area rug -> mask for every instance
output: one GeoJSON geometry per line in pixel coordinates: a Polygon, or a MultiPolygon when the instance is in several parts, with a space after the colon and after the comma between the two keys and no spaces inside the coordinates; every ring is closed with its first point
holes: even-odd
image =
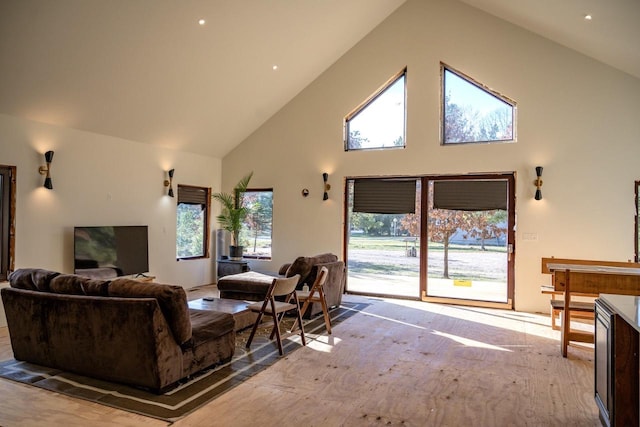
{"type": "MultiPolygon", "coordinates": [[[[269,340],[270,328],[261,327],[248,351],[245,347],[251,328],[239,332],[237,336],[235,354],[230,362],[202,372],[164,394],[159,395],[129,386],[99,380],[11,359],[0,363],[0,377],[39,387],[48,390],[170,422],[178,420],[280,360],[276,343],[269,340]]],[[[330,312],[332,325],[336,325],[362,310],[367,304],[344,303],[330,312]]],[[[304,323],[305,335],[308,343],[326,334],[323,318],[319,316],[304,323]]],[[[283,345],[286,356],[302,346],[299,335],[292,335],[283,340],[283,345]]],[[[285,318],[281,330],[284,330],[293,323],[293,318],[285,318]]]]}

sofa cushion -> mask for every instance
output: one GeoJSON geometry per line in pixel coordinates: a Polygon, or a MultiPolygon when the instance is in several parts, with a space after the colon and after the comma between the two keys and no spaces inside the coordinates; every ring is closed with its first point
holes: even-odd
{"type": "Polygon", "coordinates": [[[48,292],[50,288],[50,283],[52,279],[60,274],[60,273],[42,269],[26,268],[16,270],[9,275],[9,279],[11,287],[22,289],[42,291],[48,292]]]}
{"type": "Polygon", "coordinates": [[[108,286],[108,296],[117,297],[143,298],[147,297],[156,299],[172,331],[174,338],[178,344],[183,344],[192,337],[192,327],[189,315],[186,295],[185,290],[181,286],[152,283],[145,283],[129,279],[120,278],[112,281],[108,286]]]}
{"type": "Polygon", "coordinates": [[[108,296],[108,291],[107,291],[110,281],[98,280],[91,279],[84,277],[75,275],[61,274],[52,279],[50,283],[50,291],[55,293],[80,295],[99,296],[108,296]]]}
{"type": "Polygon", "coordinates": [[[301,275],[298,283],[304,283],[310,272],[314,264],[313,259],[308,257],[301,257],[296,258],[296,259],[287,270],[285,277],[291,277],[297,274],[301,275]]]}
{"type": "Polygon", "coordinates": [[[257,294],[261,294],[263,299],[268,289],[275,277],[266,274],[253,271],[224,276],[218,280],[217,286],[220,291],[225,291],[229,290],[246,293],[257,294]]]}
{"type": "Polygon", "coordinates": [[[190,321],[193,329],[192,338],[188,343],[191,346],[197,346],[203,343],[217,338],[229,333],[235,333],[235,321],[232,314],[209,310],[189,309],[190,321]]]}

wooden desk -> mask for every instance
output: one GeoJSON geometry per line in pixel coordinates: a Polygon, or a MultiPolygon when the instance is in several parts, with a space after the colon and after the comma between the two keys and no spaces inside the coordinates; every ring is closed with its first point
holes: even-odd
{"type": "Polygon", "coordinates": [[[562,313],[561,350],[563,357],[567,356],[568,341],[593,342],[593,334],[583,332],[571,331],[570,326],[570,313],[571,297],[579,293],[598,295],[602,293],[630,295],[640,295],[640,263],[583,260],[551,258],[542,258],[542,273],[552,274],[552,284],[554,291],[564,291],[564,309],[562,313]]]}

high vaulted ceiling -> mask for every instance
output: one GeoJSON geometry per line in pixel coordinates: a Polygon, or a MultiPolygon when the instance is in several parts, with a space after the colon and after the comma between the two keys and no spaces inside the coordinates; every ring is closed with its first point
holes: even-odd
{"type": "Polygon", "coordinates": [[[640,0],[460,0],[465,3],[517,25],[602,62],[640,79],[640,0]],[[592,19],[584,19],[589,14],[592,19]]]}
{"type": "MultiPolygon", "coordinates": [[[[0,113],[71,128],[218,157],[222,157],[248,136],[402,4],[404,0],[83,0],[0,0],[0,113]]],[[[465,3],[497,16],[640,78],[640,0],[460,0],[465,3]],[[594,17],[588,22],[583,19],[588,12],[594,17]]]]}

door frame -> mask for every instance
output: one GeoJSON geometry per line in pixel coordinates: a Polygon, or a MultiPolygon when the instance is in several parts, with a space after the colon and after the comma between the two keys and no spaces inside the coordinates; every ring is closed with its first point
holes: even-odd
{"type": "Polygon", "coordinates": [[[420,293],[422,301],[481,307],[508,309],[514,309],[515,279],[515,261],[516,249],[515,230],[516,226],[515,203],[515,191],[516,171],[513,172],[446,175],[436,175],[422,176],[421,213],[421,229],[426,237],[428,230],[428,187],[428,181],[445,180],[476,180],[480,179],[495,180],[507,180],[508,203],[507,242],[507,303],[453,298],[427,296],[428,239],[420,237],[420,293]]]}

